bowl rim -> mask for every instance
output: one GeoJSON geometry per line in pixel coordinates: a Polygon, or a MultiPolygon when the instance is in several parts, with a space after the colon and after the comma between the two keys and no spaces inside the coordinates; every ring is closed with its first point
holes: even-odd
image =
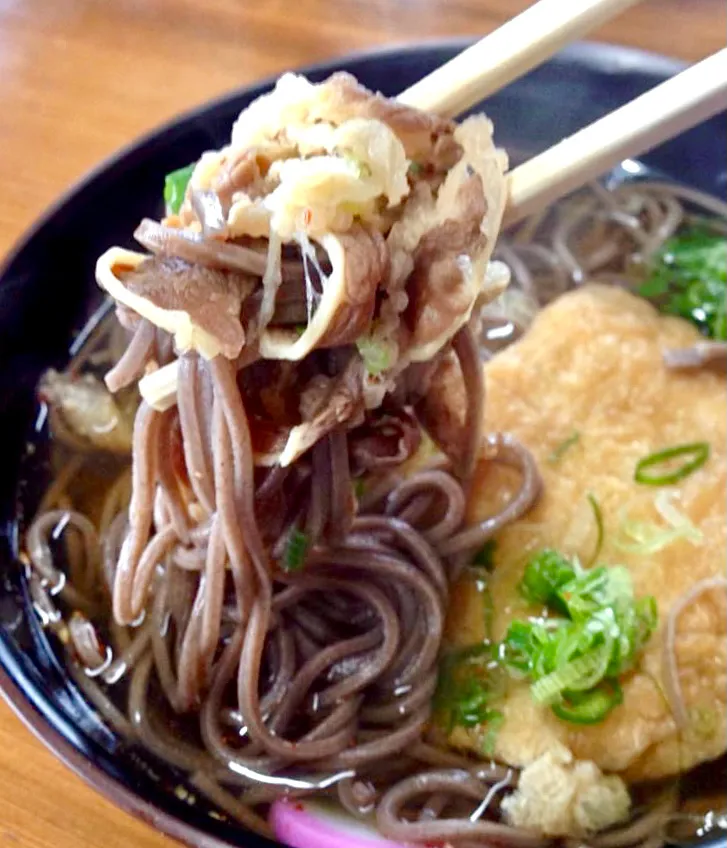
{"type": "MultiPolygon", "coordinates": [[[[7,656],[4,644],[0,640],[0,693],[12,711],[45,747],[90,787],[116,806],[166,835],[194,848],[240,848],[243,842],[231,842],[213,835],[166,812],[110,775],[75,747],[44,717],[6,665],[7,656]]],[[[183,122],[230,101],[252,93],[256,95],[271,87],[284,69],[277,73],[230,90],[181,112],[137,137],[108,156],[73,183],[19,236],[4,257],[0,269],[0,285],[16,260],[43,229],[78,194],[125,158],[183,122]]],[[[617,70],[643,71],[667,77],[678,72],[688,64],[675,58],[629,46],[595,41],[573,43],[558,53],[558,57],[600,68],[607,74],[617,70]]],[[[373,58],[383,59],[413,55],[423,50],[461,50],[473,43],[476,37],[464,37],[426,39],[414,42],[399,42],[353,52],[300,67],[295,72],[309,74],[345,69],[350,63],[373,58]]],[[[257,837],[262,845],[281,845],[263,837],[257,837]]]]}

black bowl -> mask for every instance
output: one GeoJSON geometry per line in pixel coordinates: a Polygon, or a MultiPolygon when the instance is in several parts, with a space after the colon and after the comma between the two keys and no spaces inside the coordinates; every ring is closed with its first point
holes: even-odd
{"type": "MultiPolygon", "coordinates": [[[[268,81],[209,103],[154,132],[99,167],[52,208],[16,248],[0,275],[0,437],[5,448],[0,481],[0,686],[9,703],[36,734],[70,767],[120,806],[186,843],[213,848],[274,845],[209,815],[211,809],[201,798],[193,807],[173,792],[185,777],[124,742],[100,723],[64,670],[56,647],[39,625],[31,606],[17,547],[23,509],[30,511],[45,477],[41,461],[24,466],[30,485],[19,490],[20,462],[36,408],[34,392],[39,375],[46,367],[64,365],[72,338],[101,300],[93,276],[95,258],[111,244],[127,244],[140,217],[160,213],[163,174],[196,159],[203,150],[221,146],[228,138],[232,121],[243,107],[272,84],[268,81]]],[[[535,153],[659,83],[681,68],[675,61],[627,49],[603,45],[576,45],[488,100],[484,107],[496,125],[496,140],[518,158],[535,153]]],[[[723,195],[727,179],[727,147],[722,121],[715,118],[643,157],[645,164],[700,189],[723,195]]],[[[337,69],[347,68],[369,87],[391,95],[403,89],[465,47],[463,40],[368,53],[306,69],[311,79],[321,79],[337,69]]]]}

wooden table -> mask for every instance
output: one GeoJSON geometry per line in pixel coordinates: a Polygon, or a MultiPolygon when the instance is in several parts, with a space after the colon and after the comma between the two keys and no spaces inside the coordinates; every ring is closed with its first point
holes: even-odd
{"type": "MultiPolygon", "coordinates": [[[[94,164],[142,132],[203,100],[266,75],[373,45],[465,34],[482,35],[530,4],[530,0],[2,0],[0,10],[0,253],[4,253],[43,208],[94,164]]],[[[0,846],[75,848],[154,848],[170,842],[143,824],[118,811],[57,762],[2,704],[0,708],[0,846]]],[[[594,34],[598,38],[696,60],[723,46],[727,14],[724,0],[648,0],[594,34]]]]}

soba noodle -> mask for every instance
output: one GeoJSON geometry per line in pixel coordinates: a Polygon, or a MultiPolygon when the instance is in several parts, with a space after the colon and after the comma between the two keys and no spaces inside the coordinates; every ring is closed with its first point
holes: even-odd
{"type": "MultiPolygon", "coordinates": [[[[529,450],[506,433],[482,434],[485,400],[480,359],[485,354],[468,327],[452,343],[466,388],[465,444],[460,465],[438,459],[404,476],[396,472],[374,477],[355,500],[347,430],[335,427],[289,468],[255,469],[251,419],[237,384],[237,364],[220,356],[208,362],[192,352],[179,357],[178,407],[160,412],[141,402],[135,416],[131,468],[119,467],[94,520],[77,508],[74,485],[94,453],[83,453],[76,438],[25,537],[32,597],[40,617],[62,639],[73,678],[106,723],[189,775],[190,783],[235,821],[270,837],[265,807],[277,797],[319,794],[335,797],[353,816],[374,817],[383,836],[409,843],[530,846],[549,844],[548,838],[507,825],[499,808],[501,795],[517,785],[519,770],[435,748],[427,740],[450,587],[475,552],[507,524],[525,514],[540,495],[541,479],[529,450]],[[464,521],[468,487],[477,461],[508,465],[519,472],[520,488],[498,513],[471,527],[464,521]],[[268,559],[283,557],[299,531],[310,544],[304,568],[272,571],[268,559]],[[195,717],[197,732],[180,734],[167,718],[175,712],[195,717]],[[127,704],[116,695],[121,681],[129,681],[127,704]],[[186,468],[191,499],[179,477],[180,463],[186,468]]],[[[528,221],[503,239],[497,251],[513,270],[515,298],[486,310],[482,343],[494,349],[518,336],[538,308],[585,278],[627,284],[632,266],[646,260],[694,214],[727,215],[725,204],[681,187],[646,181],[581,193],[552,215],[528,221]]],[[[143,318],[120,355],[110,317],[68,367],[76,373],[112,364],[105,381],[113,392],[134,384],[150,362],[170,361],[172,341],[143,318]]],[[[657,844],[675,800],[660,796],[624,826],[591,838],[593,848],[657,844]]],[[[664,643],[667,693],[677,718],[681,712],[673,644],[676,619],[697,593],[724,586],[724,580],[699,584],[671,612],[664,643]]]]}

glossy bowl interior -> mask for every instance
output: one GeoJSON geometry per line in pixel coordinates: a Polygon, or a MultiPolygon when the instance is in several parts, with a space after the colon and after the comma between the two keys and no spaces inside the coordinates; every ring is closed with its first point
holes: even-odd
{"type": "MultiPolygon", "coordinates": [[[[100,723],[64,671],[57,646],[40,627],[30,604],[22,568],[15,557],[24,514],[30,515],[48,478],[42,449],[21,467],[21,456],[36,413],[34,388],[44,368],[64,365],[72,339],[101,300],[92,275],[96,257],[111,244],[131,244],[131,233],[143,215],[160,215],[163,174],[196,159],[203,150],[220,146],[227,140],[232,122],[244,105],[271,85],[268,81],[214,101],[157,130],[99,167],[48,212],[17,248],[0,275],[0,437],[4,453],[0,474],[0,689],[32,730],[72,768],[116,803],[184,842],[210,848],[238,845],[260,848],[274,844],[210,816],[210,806],[201,798],[193,806],[179,797],[185,776],[124,741],[100,723]]],[[[600,45],[576,45],[488,100],[483,106],[496,125],[496,139],[517,160],[538,151],[672,75],[680,66],[671,60],[622,48],[600,45]]],[[[722,195],[727,184],[727,142],[720,117],[690,131],[641,159],[646,164],[687,184],[722,195]]],[[[451,41],[370,53],[310,68],[305,72],[315,80],[343,67],[352,72],[367,86],[394,95],[463,48],[465,42],[451,41]]]]}

